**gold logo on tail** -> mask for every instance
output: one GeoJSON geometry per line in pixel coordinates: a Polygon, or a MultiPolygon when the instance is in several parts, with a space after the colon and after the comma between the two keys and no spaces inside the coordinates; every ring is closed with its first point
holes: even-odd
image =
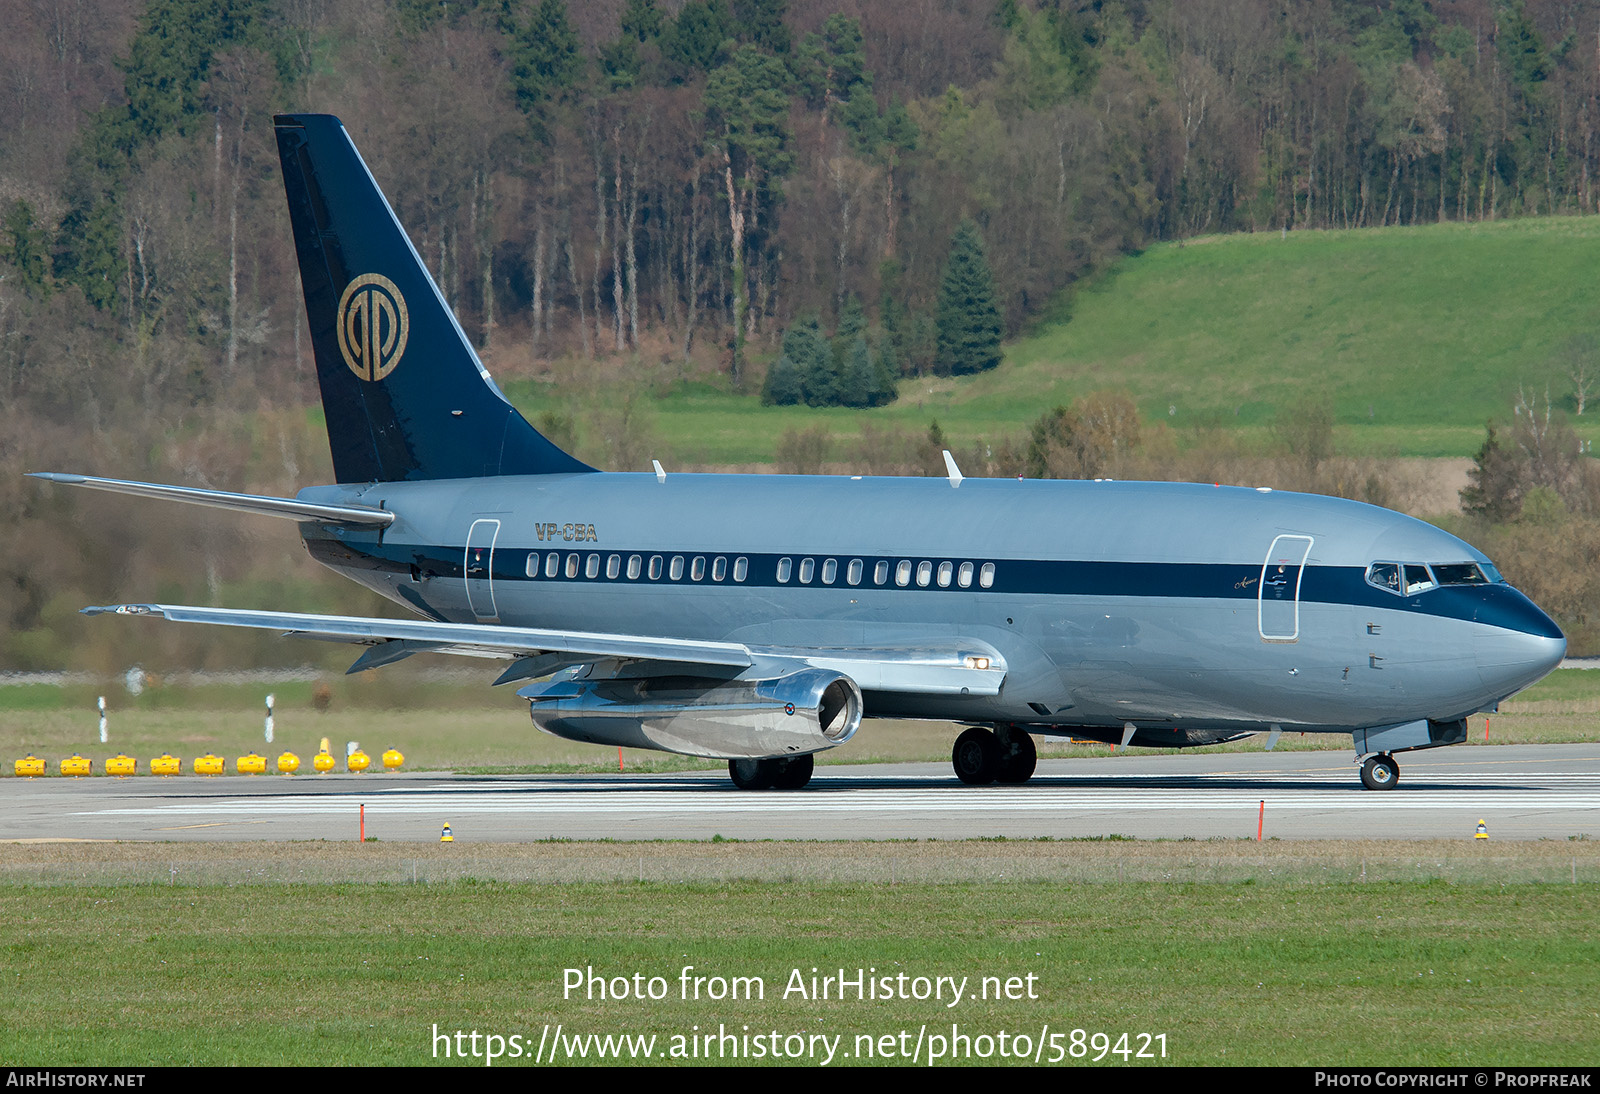
{"type": "Polygon", "coordinates": [[[406,306],[403,296],[393,282],[379,274],[364,274],[351,281],[342,294],[337,315],[337,336],[340,351],[348,366],[362,380],[377,381],[389,374],[398,363],[406,347],[409,326],[406,306]]]}

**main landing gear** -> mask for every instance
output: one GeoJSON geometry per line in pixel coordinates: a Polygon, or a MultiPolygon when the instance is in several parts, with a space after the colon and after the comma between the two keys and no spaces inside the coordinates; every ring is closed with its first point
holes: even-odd
{"type": "Polygon", "coordinates": [[[1364,761],[1361,768],[1361,779],[1365,788],[1371,790],[1391,790],[1398,784],[1399,766],[1391,755],[1384,753],[1371,756],[1364,761]]]}
{"type": "Polygon", "coordinates": [[[772,788],[789,790],[803,788],[810,780],[814,767],[814,756],[809,754],[799,756],[764,759],[733,759],[729,761],[729,774],[736,787],[745,790],[756,790],[772,788]]]}
{"type": "Polygon", "coordinates": [[[952,764],[958,779],[970,785],[986,785],[990,783],[1021,784],[1026,782],[1035,771],[1037,760],[1035,745],[1030,735],[1014,725],[1000,724],[992,731],[984,727],[970,727],[958,737],[952,750],[952,764]]]}

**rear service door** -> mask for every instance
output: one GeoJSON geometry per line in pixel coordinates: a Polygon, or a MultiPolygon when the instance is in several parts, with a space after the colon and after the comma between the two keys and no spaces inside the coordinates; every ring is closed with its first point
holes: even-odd
{"type": "Polygon", "coordinates": [[[467,597],[475,617],[481,621],[492,621],[497,619],[492,573],[494,549],[501,523],[496,519],[478,519],[471,525],[465,549],[464,572],[467,597]]]}

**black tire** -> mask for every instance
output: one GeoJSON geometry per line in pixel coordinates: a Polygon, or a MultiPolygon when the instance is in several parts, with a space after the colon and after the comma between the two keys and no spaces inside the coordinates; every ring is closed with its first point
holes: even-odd
{"type": "Polygon", "coordinates": [[[796,790],[805,787],[813,774],[814,766],[814,756],[809,754],[790,758],[768,761],[778,768],[772,784],[775,788],[783,790],[796,790]]]}
{"type": "Polygon", "coordinates": [[[1398,783],[1399,767],[1391,755],[1381,754],[1367,759],[1361,768],[1361,781],[1367,790],[1393,790],[1398,783]]]}
{"type": "Polygon", "coordinates": [[[952,752],[952,764],[956,775],[964,783],[971,785],[987,785],[995,781],[1000,765],[1000,749],[993,732],[981,727],[972,727],[961,734],[955,743],[952,752]]]}
{"type": "Polygon", "coordinates": [[[772,761],[752,759],[730,759],[729,764],[729,775],[736,787],[743,790],[762,790],[772,786],[776,772],[772,761]]]}
{"type": "Polygon", "coordinates": [[[1019,785],[1027,782],[1035,772],[1037,763],[1037,751],[1031,735],[1020,729],[1013,728],[1003,736],[997,735],[997,745],[1000,757],[995,780],[1004,784],[1019,785]]]}

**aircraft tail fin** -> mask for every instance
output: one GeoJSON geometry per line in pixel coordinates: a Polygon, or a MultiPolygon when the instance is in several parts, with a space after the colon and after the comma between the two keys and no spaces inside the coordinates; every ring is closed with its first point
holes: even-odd
{"type": "Polygon", "coordinates": [[[276,134],[336,478],[341,483],[587,472],[595,470],[558,448],[529,424],[493,383],[338,118],[328,115],[280,115],[275,118],[276,134]]]}

